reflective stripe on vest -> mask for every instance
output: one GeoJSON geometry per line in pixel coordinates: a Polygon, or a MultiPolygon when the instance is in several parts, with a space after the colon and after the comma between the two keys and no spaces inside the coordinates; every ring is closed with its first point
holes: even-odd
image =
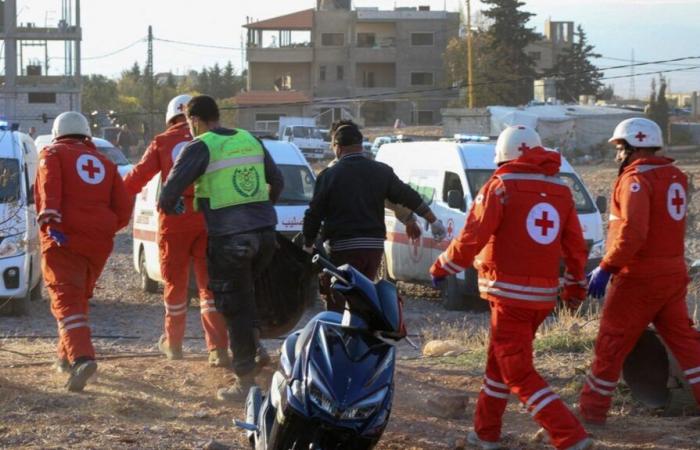
{"type": "Polygon", "coordinates": [[[195,199],[207,198],[211,209],[219,209],[231,206],[267,201],[269,197],[264,166],[264,150],[261,144],[251,134],[244,130],[237,129],[235,134],[230,136],[218,134],[210,131],[197,138],[207,145],[210,158],[209,164],[204,174],[195,183],[195,199]]]}
{"type": "Polygon", "coordinates": [[[503,181],[520,180],[537,181],[541,181],[564,186],[568,186],[565,181],[556,176],[548,176],[540,174],[511,173],[507,173],[496,176],[503,181]]]}
{"type": "Polygon", "coordinates": [[[665,164],[663,165],[641,165],[636,167],[637,174],[638,173],[644,173],[652,170],[671,167],[675,166],[672,164],[665,164]]]}
{"type": "Polygon", "coordinates": [[[484,278],[480,278],[478,282],[479,286],[479,292],[489,294],[504,298],[519,300],[541,302],[556,302],[559,289],[558,287],[537,287],[499,281],[491,280],[484,278]]]}

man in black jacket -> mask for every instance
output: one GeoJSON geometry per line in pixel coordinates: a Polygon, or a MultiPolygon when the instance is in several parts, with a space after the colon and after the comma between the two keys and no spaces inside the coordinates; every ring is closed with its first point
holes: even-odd
{"type": "MultiPolygon", "coordinates": [[[[323,224],[322,239],[330,243],[330,260],[337,265],[349,263],[370,279],[375,279],[382,259],[386,229],[384,220],[385,210],[385,201],[404,206],[427,220],[431,225],[432,234],[436,240],[442,240],[446,234],[444,225],[436,217],[417,192],[399,179],[388,165],[368,159],[362,155],[363,137],[356,124],[350,121],[343,121],[333,125],[332,143],[338,160],[336,164],[320,173],[317,179],[312,200],[305,214],[303,228],[306,251],[310,252],[323,224]]],[[[321,283],[328,310],[342,312],[344,308],[343,302],[334,299],[321,283]]]]}

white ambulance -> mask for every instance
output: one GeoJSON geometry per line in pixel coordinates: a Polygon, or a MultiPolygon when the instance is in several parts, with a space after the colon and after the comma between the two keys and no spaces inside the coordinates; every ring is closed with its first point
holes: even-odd
{"type": "MultiPolygon", "coordinates": [[[[437,243],[431,237],[429,231],[425,232],[419,241],[412,242],[406,237],[404,225],[397,221],[391,210],[386,210],[387,239],[385,246],[384,276],[394,280],[425,282],[430,281],[429,268],[433,262],[465,225],[466,215],[479,190],[491,176],[496,168],[494,161],[495,143],[486,138],[471,137],[464,142],[459,140],[445,140],[435,142],[388,143],[379,148],[376,160],[388,164],[403,181],[408,183],[421,194],[425,201],[447,228],[447,240],[437,243]]],[[[601,215],[607,206],[605,197],[598,197],[595,202],[572,166],[562,157],[561,171],[559,175],[571,188],[579,218],[589,250],[589,268],[596,267],[604,253],[604,234],[601,215]]],[[[486,303],[479,300],[476,271],[471,268],[465,272],[448,278],[445,289],[443,305],[449,309],[481,308],[486,303]]]]}
{"type": "Polygon", "coordinates": [[[30,300],[41,298],[41,276],[39,240],[33,192],[37,169],[38,155],[34,142],[28,135],[15,131],[9,131],[6,121],[0,121],[0,274],[3,278],[0,282],[0,314],[12,314],[19,315],[27,312],[30,300]]]}
{"type": "MultiPolygon", "coordinates": [[[[312,197],[315,181],[314,173],[297,146],[289,142],[270,140],[264,140],[263,143],[280,170],[284,178],[285,187],[275,207],[278,218],[277,231],[291,239],[302,230],[304,213],[312,197]]],[[[161,184],[160,176],[156,175],[136,198],[133,227],[133,260],[136,271],[140,274],[142,288],[148,292],[155,292],[162,281],[157,240],[158,226],[158,216],[157,205],[161,184]]]]}

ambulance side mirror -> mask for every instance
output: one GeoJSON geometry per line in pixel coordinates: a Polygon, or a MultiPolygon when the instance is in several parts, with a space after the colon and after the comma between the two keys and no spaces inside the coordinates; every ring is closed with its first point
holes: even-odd
{"type": "Polygon", "coordinates": [[[458,190],[449,190],[447,194],[447,202],[449,207],[453,209],[458,209],[464,211],[465,209],[465,201],[462,192],[458,190]]]}
{"type": "Polygon", "coordinates": [[[607,209],[607,198],[603,196],[598,196],[595,202],[598,209],[601,214],[602,214],[606,213],[607,209]]]}

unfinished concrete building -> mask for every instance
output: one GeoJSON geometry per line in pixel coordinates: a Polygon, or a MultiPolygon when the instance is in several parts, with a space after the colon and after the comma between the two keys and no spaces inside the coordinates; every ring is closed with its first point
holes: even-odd
{"type": "Polygon", "coordinates": [[[246,105],[238,113],[238,123],[245,128],[274,130],[280,116],[303,115],[317,117],[320,124],[327,125],[340,118],[351,118],[367,126],[393,125],[397,119],[406,124],[435,124],[441,121],[440,111],[455,94],[447,90],[443,55],[449,40],[458,35],[460,26],[460,14],[444,11],[431,11],[429,7],[407,7],[386,11],[375,8],[353,8],[348,0],[319,1],[316,8],[247,24],[248,90],[237,97],[238,105],[246,105]],[[284,104],[289,97],[299,99],[293,104],[284,104]],[[290,96],[289,91],[298,93],[290,96]]]}
{"type": "Polygon", "coordinates": [[[80,111],[81,73],[80,63],[81,53],[80,0],[61,0],[59,18],[52,24],[21,23],[17,21],[18,11],[17,0],[0,0],[0,34],[4,42],[4,76],[0,77],[2,85],[0,101],[0,114],[6,116],[9,121],[21,124],[21,129],[25,131],[32,127],[36,127],[39,134],[50,133],[53,118],[62,112],[70,110],[80,111]]]}
{"type": "Polygon", "coordinates": [[[575,33],[574,21],[553,21],[548,18],[545,22],[543,37],[525,47],[525,51],[533,60],[535,64],[535,69],[538,74],[543,74],[554,67],[560,54],[574,43],[575,33]]]}

